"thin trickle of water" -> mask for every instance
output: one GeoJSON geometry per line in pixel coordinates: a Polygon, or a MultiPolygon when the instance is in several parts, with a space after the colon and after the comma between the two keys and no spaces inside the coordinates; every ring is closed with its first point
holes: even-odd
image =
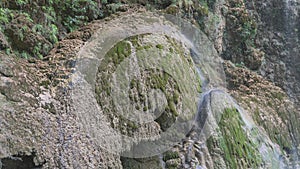
{"type": "Polygon", "coordinates": [[[203,169],[201,166],[197,165],[196,168],[197,169],[203,169]]]}
{"type": "Polygon", "coordinates": [[[164,160],[163,159],[163,154],[159,154],[159,158],[160,164],[162,169],[166,169],[166,164],[164,160]]]}
{"type": "MultiPolygon", "coordinates": [[[[273,144],[271,140],[267,137],[266,133],[262,133],[261,131],[257,129],[255,124],[252,119],[244,109],[238,105],[235,99],[233,98],[222,89],[213,88],[203,92],[199,100],[198,107],[198,112],[195,118],[195,122],[193,127],[191,131],[187,136],[190,140],[190,141],[194,143],[199,142],[199,140],[208,139],[213,131],[217,129],[218,125],[217,125],[220,119],[223,108],[235,108],[239,113],[245,125],[243,126],[245,130],[250,133],[254,130],[258,130],[258,134],[255,135],[251,134],[249,135],[249,139],[258,144],[258,147],[261,154],[264,162],[268,163],[271,168],[276,168],[285,166],[283,159],[281,157],[280,149],[273,144]],[[214,118],[216,123],[214,125],[206,123],[208,118],[214,118]]],[[[191,152],[187,151],[186,153],[188,154],[191,152]]],[[[199,165],[196,167],[201,168],[199,165]]],[[[197,151],[202,151],[201,149],[197,151]]]]}
{"type": "MultiPolygon", "coordinates": [[[[236,101],[228,94],[222,88],[225,81],[221,76],[215,76],[214,72],[209,71],[216,68],[204,59],[202,58],[206,58],[210,55],[208,53],[197,50],[197,46],[202,43],[197,41],[191,35],[187,33],[186,36],[192,43],[193,48],[189,50],[196,66],[195,68],[202,83],[202,92],[199,96],[198,106],[198,110],[194,121],[194,125],[191,130],[187,135],[191,140],[188,140],[194,143],[204,138],[205,139],[209,138],[211,131],[215,130],[218,126],[218,122],[220,119],[222,112],[224,108],[235,108],[239,112],[242,119],[245,125],[242,127],[249,132],[256,128],[256,126],[252,119],[244,109],[238,105],[236,101]],[[208,124],[206,119],[213,117],[216,122],[208,124]],[[216,95],[222,95],[222,98],[217,98],[216,95]],[[209,128],[208,132],[206,130],[209,128]],[[217,99],[217,101],[213,99],[217,99]],[[217,105],[222,104],[224,105],[217,105]]],[[[284,162],[281,158],[280,151],[269,139],[265,133],[258,131],[257,136],[249,135],[249,139],[259,144],[259,150],[262,155],[263,161],[269,163],[273,168],[280,167],[284,166],[284,162]],[[263,140],[261,144],[258,140],[263,140]]],[[[190,165],[190,158],[189,154],[192,152],[193,144],[188,144],[186,148],[185,161],[186,165],[190,165]]],[[[183,27],[183,32],[188,30],[192,30],[192,27],[183,27]]],[[[202,168],[200,165],[196,165],[196,168],[202,168]]]]}
{"type": "MultiPolygon", "coordinates": [[[[298,110],[300,109],[299,103],[300,103],[300,77],[299,72],[297,72],[299,65],[298,65],[300,61],[299,56],[299,42],[298,29],[297,25],[299,21],[299,10],[300,8],[298,0],[285,0],[285,7],[284,11],[285,19],[285,24],[284,22],[285,28],[284,32],[286,39],[286,43],[285,47],[288,52],[288,56],[284,60],[287,68],[287,72],[291,74],[286,77],[287,82],[286,90],[288,94],[295,103],[298,110]]],[[[294,137],[295,131],[290,131],[294,133],[292,133],[293,143],[292,160],[292,164],[291,164],[293,168],[300,168],[300,162],[299,153],[297,149],[300,142],[300,140],[297,140],[297,136],[294,137]]],[[[289,119],[294,120],[291,114],[289,119]]],[[[293,126],[294,128],[298,126],[293,126]]]]}
{"type": "Polygon", "coordinates": [[[207,87],[208,83],[208,81],[205,77],[203,73],[200,68],[196,67],[196,70],[201,81],[202,82],[201,87],[203,91],[205,91],[207,87]]]}

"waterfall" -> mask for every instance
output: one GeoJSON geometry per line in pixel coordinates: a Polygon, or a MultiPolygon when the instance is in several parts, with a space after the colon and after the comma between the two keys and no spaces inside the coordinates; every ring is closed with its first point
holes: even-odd
{"type": "Polygon", "coordinates": [[[285,36],[286,44],[285,46],[288,53],[288,55],[284,60],[285,63],[287,68],[290,73],[291,76],[286,77],[288,82],[289,82],[287,88],[288,94],[292,96],[292,98],[296,98],[300,99],[299,97],[300,91],[299,87],[297,87],[297,81],[299,86],[300,78],[299,71],[297,74],[297,68],[299,65],[300,60],[299,57],[299,42],[298,31],[297,25],[299,21],[299,14],[300,2],[297,0],[285,0],[285,6],[284,13],[285,23],[283,23],[285,26],[284,34],[285,36]],[[292,83],[296,81],[296,84],[292,83]],[[291,78],[296,78],[294,79],[291,78]]]}
{"type": "MultiPolygon", "coordinates": [[[[234,98],[233,98],[223,90],[215,88],[207,91],[202,94],[200,100],[198,108],[198,112],[195,120],[195,124],[191,131],[187,135],[189,141],[193,143],[189,146],[200,147],[194,145],[200,142],[204,142],[217,130],[219,121],[224,109],[227,108],[233,108],[237,110],[244,124],[243,129],[249,133],[248,137],[251,141],[256,143],[258,145],[258,149],[267,168],[282,168],[286,167],[285,162],[281,157],[280,148],[273,143],[268,137],[266,133],[258,129],[256,125],[246,110],[239,106],[234,98]],[[251,134],[253,130],[257,130],[257,134],[251,134]]],[[[198,168],[205,167],[203,166],[197,165],[198,168]]],[[[204,149],[198,149],[198,151],[202,151],[204,149]]]]}
{"type": "Polygon", "coordinates": [[[157,157],[159,157],[160,165],[161,165],[161,169],[165,169],[166,167],[165,168],[166,165],[164,160],[163,162],[163,154],[161,154],[157,157]]]}
{"type": "MultiPolygon", "coordinates": [[[[300,72],[299,65],[300,67],[299,46],[299,34],[299,16],[300,2],[297,0],[285,0],[285,7],[284,11],[285,23],[285,28],[284,33],[286,40],[286,48],[288,55],[284,60],[286,65],[288,74],[286,78],[288,83],[287,82],[286,90],[291,99],[295,102],[295,105],[298,110],[298,113],[300,113],[300,105],[299,107],[300,99],[300,72]]],[[[296,132],[291,130],[294,146],[292,153],[292,165],[295,169],[300,167],[299,158],[299,151],[297,148],[300,142],[299,138],[292,133],[296,132]]],[[[293,118],[290,114],[290,119],[294,119],[293,118]]],[[[298,126],[292,126],[293,129],[298,126]]]]}

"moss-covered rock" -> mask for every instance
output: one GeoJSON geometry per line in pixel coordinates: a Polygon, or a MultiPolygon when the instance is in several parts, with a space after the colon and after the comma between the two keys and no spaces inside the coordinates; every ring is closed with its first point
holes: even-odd
{"type": "Polygon", "coordinates": [[[261,166],[262,160],[259,153],[257,145],[256,145],[249,139],[247,134],[243,128],[245,124],[243,123],[238,111],[235,109],[225,109],[220,122],[219,125],[223,138],[220,142],[221,149],[223,150],[226,163],[229,168],[258,168],[261,166]]]}
{"type": "MultiPolygon", "coordinates": [[[[262,158],[258,149],[259,148],[253,140],[252,136],[248,133],[250,132],[244,129],[245,125],[238,111],[235,109],[226,108],[223,113],[219,124],[219,137],[210,137],[207,141],[207,145],[209,150],[211,154],[221,154],[228,168],[260,168],[263,163],[262,158]]],[[[216,166],[218,163],[216,160],[215,162],[216,166]]],[[[222,166],[216,167],[218,168],[222,166]]]]}
{"type": "MultiPolygon", "coordinates": [[[[296,116],[298,116],[297,113],[293,113],[295,110],[292,103],[288,100],[286,95],[283,90],[271,83],[265,80],[260,76],[247,70],[243,70],[242,68],[237,68],[227,62],[225,68],[227,76],[231,78],[228,82],[228,87],[232,92],[234,89],[233,95],[237,100],[245,109],[249,111],[254,120],[258,125],[263,127],[268,134],[271,140],[276,143],[286,152],[290,153],[291,149],[292,149],[293,139],[289,133],[291,131],[296,132],[298,128],[295,122],[296,116]],[[247,81],[244,77],[248,77],[247,81]],[[242,75],[239,73],[243,72],[242,75]]],[[[296,136],[297,134],[293,135],[296,136]]]]}
{"type": "Polygon", "coordinates": [[[121,76],[115,76],[120,84],[129,85],[123,89],[128,93],[128,103],[133,106],[133,111],[140,111],[144,113],[153,113],[156,117],[155,121],[159,124],[162,131],[167,130],[176,120],[176,119],[183,111],[182,107],[186,105],[191,112],[187,112],[184,116],[191,116],[195,110],[196,102],[197,91],[201,83],[193,67],[193,62],[190,55],[185,54],[186,49],[178,44],[176,40],[164,35],[144,34],[127,38],[114,45],[106,54],[99,67],[97,83],[95,90],[98,102],[110,118],[113,126],[120,129],[122,128],[127,130],[121,130],[123,134],[129,133],[133,134],[141,124],[138,122],[130,120],[126,117],[122,117],[116,114],[117,110],[115,104],[111,104],[114,90],[113,85],[113,74],[121,69],[120,74],[130,70],[131,66],[138,70],[132,74],[124,74],[121,76]],[[162,93],[166,101],[161,103],[163,107],[158,109],[152,97],[153,91],[158,91],[162,93]],[[113,122],[116,117],[120,120],[117,123],[113,122]],[[187,77],[188,83],[184,82],[187,77]],[[129,64],[123,67],[122,64],[129,64]],[[186,76],[188,71],[190,75],[186,76]],[[184,97],[189,100],[183,100],[184,97]],[[193,97],[188,98],[188,95],[193,97]]]}

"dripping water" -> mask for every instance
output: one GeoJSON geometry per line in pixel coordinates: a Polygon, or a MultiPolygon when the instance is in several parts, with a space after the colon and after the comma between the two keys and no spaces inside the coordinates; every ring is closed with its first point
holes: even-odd
{"type": "Polygon", "coordinates": [[[166,164],[165,161],[163,159],[163,154],[159,154],[159,158],[160,164],[162,168],[160,169],[165,169],[166,167],[165,168],[166,164]]]}
{"type": "MultiPolygon", "coordinates": [[[[285,45],[288,55],[284,60],[286,65],[288,74],[286,78],[288,82],[286,88],[287,92],[290,97],[295,103],[297,109],[300,110],[300,105],[299,107],[300,99],[300,72],[299,65],[300,61],[299,52],[299,30],[300,32],[299,23],[299,14],[300,2],[297,0],[285,0],[284,15],[285,19],[284,23],[285,27],[284,33],[286,40],[286,45],[285,45]]],[[[297,134],[297,130],[294,129],[298,126],[294,126],[291,120],[291,138],[293,139],[293,149],[291,152],[292,159],[291,160],[291,166],[294,168],[300,168],[299,157],[299,153],[297,149],[297,145],[299,145],[300,141],[293,133],[297,134]]],[[[289,117],[292,120],[295,120],[293,114],[298,112],[290,112],[289,117]]]]}

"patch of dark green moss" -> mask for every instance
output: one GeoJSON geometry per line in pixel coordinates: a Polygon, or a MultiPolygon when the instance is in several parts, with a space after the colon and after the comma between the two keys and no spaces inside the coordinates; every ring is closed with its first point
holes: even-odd
{"type": "Polygon", "coordinates": [[[180,95],[178,91],[174,91],[173,98],[174,103],[177,104],[179,100],[180,95]]]}
{"type": "Polygon", "coordinates": [[[186,56],[182,47],[176,40],[177,39],[172,38],[168,36],[164,36],[166,37],[169,44],[171,44],[172,48],[169,48],[169,50],[171,53],[175,53],[179,54],[179,56],[183,59],[181,60],[187,61],[187,63],[191,66],[193,66],[193,61],[191,57],[184,57],[186,56]]]}
{"type": "Polygon", "coordinates": [[[127,57],[131,54],[131,47],[129,43],[125,41],[126,42],[122,41],[118,43],[107,53],[107,57],[111,57],[113,60],[114,64],[116,64],[116,65],[120,63],[127,57]]]}
{"type": "Polygon", "coordinates": [[[163,161],[165,161],[165,162],[172,159],[176,159],[179,158],[179,153],[176,151],[168,151],[164,153],[163,156],[163,161]]]}
{"type": "MultiPolygon", "coordinates": [[[[131,46],[129,42],[125,39],[125,40],[119,42],[112,47],[106,54],[104,58],[101,62],[98,71],[96,81],[95,91],[96,95],[96,99],[98,103],[104,110],[104,111],[110,118],[112,126],[119,128],[126,126],[126,130],[121,130],[122,135],[123,134],[127,134],[132,137],[133,132],[138,128],[139,124],[137,124],[125,118],[124,118],[120,115],[116,115],[119,119],[119,123],[114,125],[113,120],[116,117],[113,117],[112,112],[116,112],[115,106],[111,103],[113,103],[111,99],[111,76],[112,72],[115,72],[117,67],[123,60],[131,55],[131,46]],[[113,126],[116,125],[118,126],[113,126]]],[[[128,95],[134,99],[139,99],[132,96],[134,95],[128,95]]],[[[135,84],[130,84],[133,85],[135,84]]]]}
{"type": "MultiPolygon", "coordinates": [[[[115,128],[120,129],[121,134],[131,136],[133,136],[133,133],[141,126],[138,123],[131,121],[121,115],[118,116],[119,121],[120,122],[116,124],[116,126],[113,125],[115,125],[112,120],[111,120],[111,126],[115,128]]],[[[110,119],[112,119],[113,119],[114,114],[113,116],[113,114],[111,114],[111,110],[110,113],[110,119]]]]}
{"type": "Polygon", "coordinates": [[[260,152],[259,154],[258,148],[248,137],[246,132],[243,128],[244,124],[239,113],[236,109],[226,109],[222,115],[221,120],[219,124],[220,129],[223,138],[220,141],[220,147],[224,153],[224,157],[226,164],[229,168],[256,168],[260,167],[262,162],[260,152]],[[242,160],[245,163],[241,163],[242,160]]]}
{"type": "Polygon", "coordinates": [[[165,163],[166,165],[164,166],[168,169],[173,169],[182,168],[180,167],[181,161],[181,160],[178,152],[176,151],[168,151],[164,153],[163,156],[163,161],[167,162],[165,163]]]}
{"type": "Polygon", "coordinates": [[[147,50],[153,47],[151,44],[143,44],[142,45],[141,40],[144,36],[151,35],[151,33],[148,33],[144,34],[137,35],[127,38],[127,40],[131,42],[133,46],[134,47],[135,47],[137,51],[143,50],[147,50]]]}
{"type": "Polygon", "coordinates": [[[213,137],[209,137],[206,141],[206,145],[209,151],[212,152],[213,152],[214,147],[215,148],[214,144],[215,146],[216,139],[213,137]]]}
{"type": "Polygon", "coordinates": [[[147,157],[141,158],[134,158],[122,157],[122,155],[120,159],[122,163],[122,168],[125,169],[163,169],[159,166],[161,166],[158,156],[147,157]]]}
{"type": "Polygon", "coordinates": [[[136,129],[138,129],[138,125],[135,123],[131,121],[130,120],[127,124],[129,127],[135,130],[136,129]]]}
{"type": "Polygon", "coordinates": [[[43,80],[45,81],[41,81],[40,86],[44,86],[44,87],[48,88],[51,83],[49,80],[43,80]]]}
{"type": "Polygon", "coordinates": [[[131,42],[134,47],[138,47],[142,46],[141,39],[146,36],[149,35],[151,35],[151,33],[144,33],[146,34],[141,34],[137,35],[127,38],[127,40],[131,42]]]}
{"type": "Polygon", "coordinates": [[[98,81],[96,81],[102,85],[98,86],[96,93],[99,93],[105,91],[109,96],[110,90],[110,86],[109,88],[110,80],[110,73],[115,71],[116,68],[118,64],[119,64],[127,57],[131,55],[131,47],[129,43],[126,40],[122,41],[121,41],[116,44],[109,50],[100,64],[98,72],[107,72],[105,73],[100,73],[97,75],[102,77],[98,77],[98,81]]]}
{"type": "Polygon", "coordinates": [[[156,48],[160,49],[164,49],[164,48],[162,44],[158,44],[157,43],[156,48]]]}
{"type": "Polygon", "coordinates": [[[167,101],[167,106],[166,104],[165,110],[160,117],[155,120],[161,127],[163,131],[170,127],[175,121],[178,114],[177,106],[180,101],[180,91],[178,86],[175,80],[166,72],[154,69],[148,69],[142,73],[146,79],[143,83],[140,79],[132,79],[130,83],[129,96],[132,105],[141,105],[144,112],[150,110],[152,106],[148,99],[146,99],[147,93],[152,89],[157,89],[162,91],[166,97],[167,101]],[[167,90],[168,87],[174,91],[167,90]]]}

